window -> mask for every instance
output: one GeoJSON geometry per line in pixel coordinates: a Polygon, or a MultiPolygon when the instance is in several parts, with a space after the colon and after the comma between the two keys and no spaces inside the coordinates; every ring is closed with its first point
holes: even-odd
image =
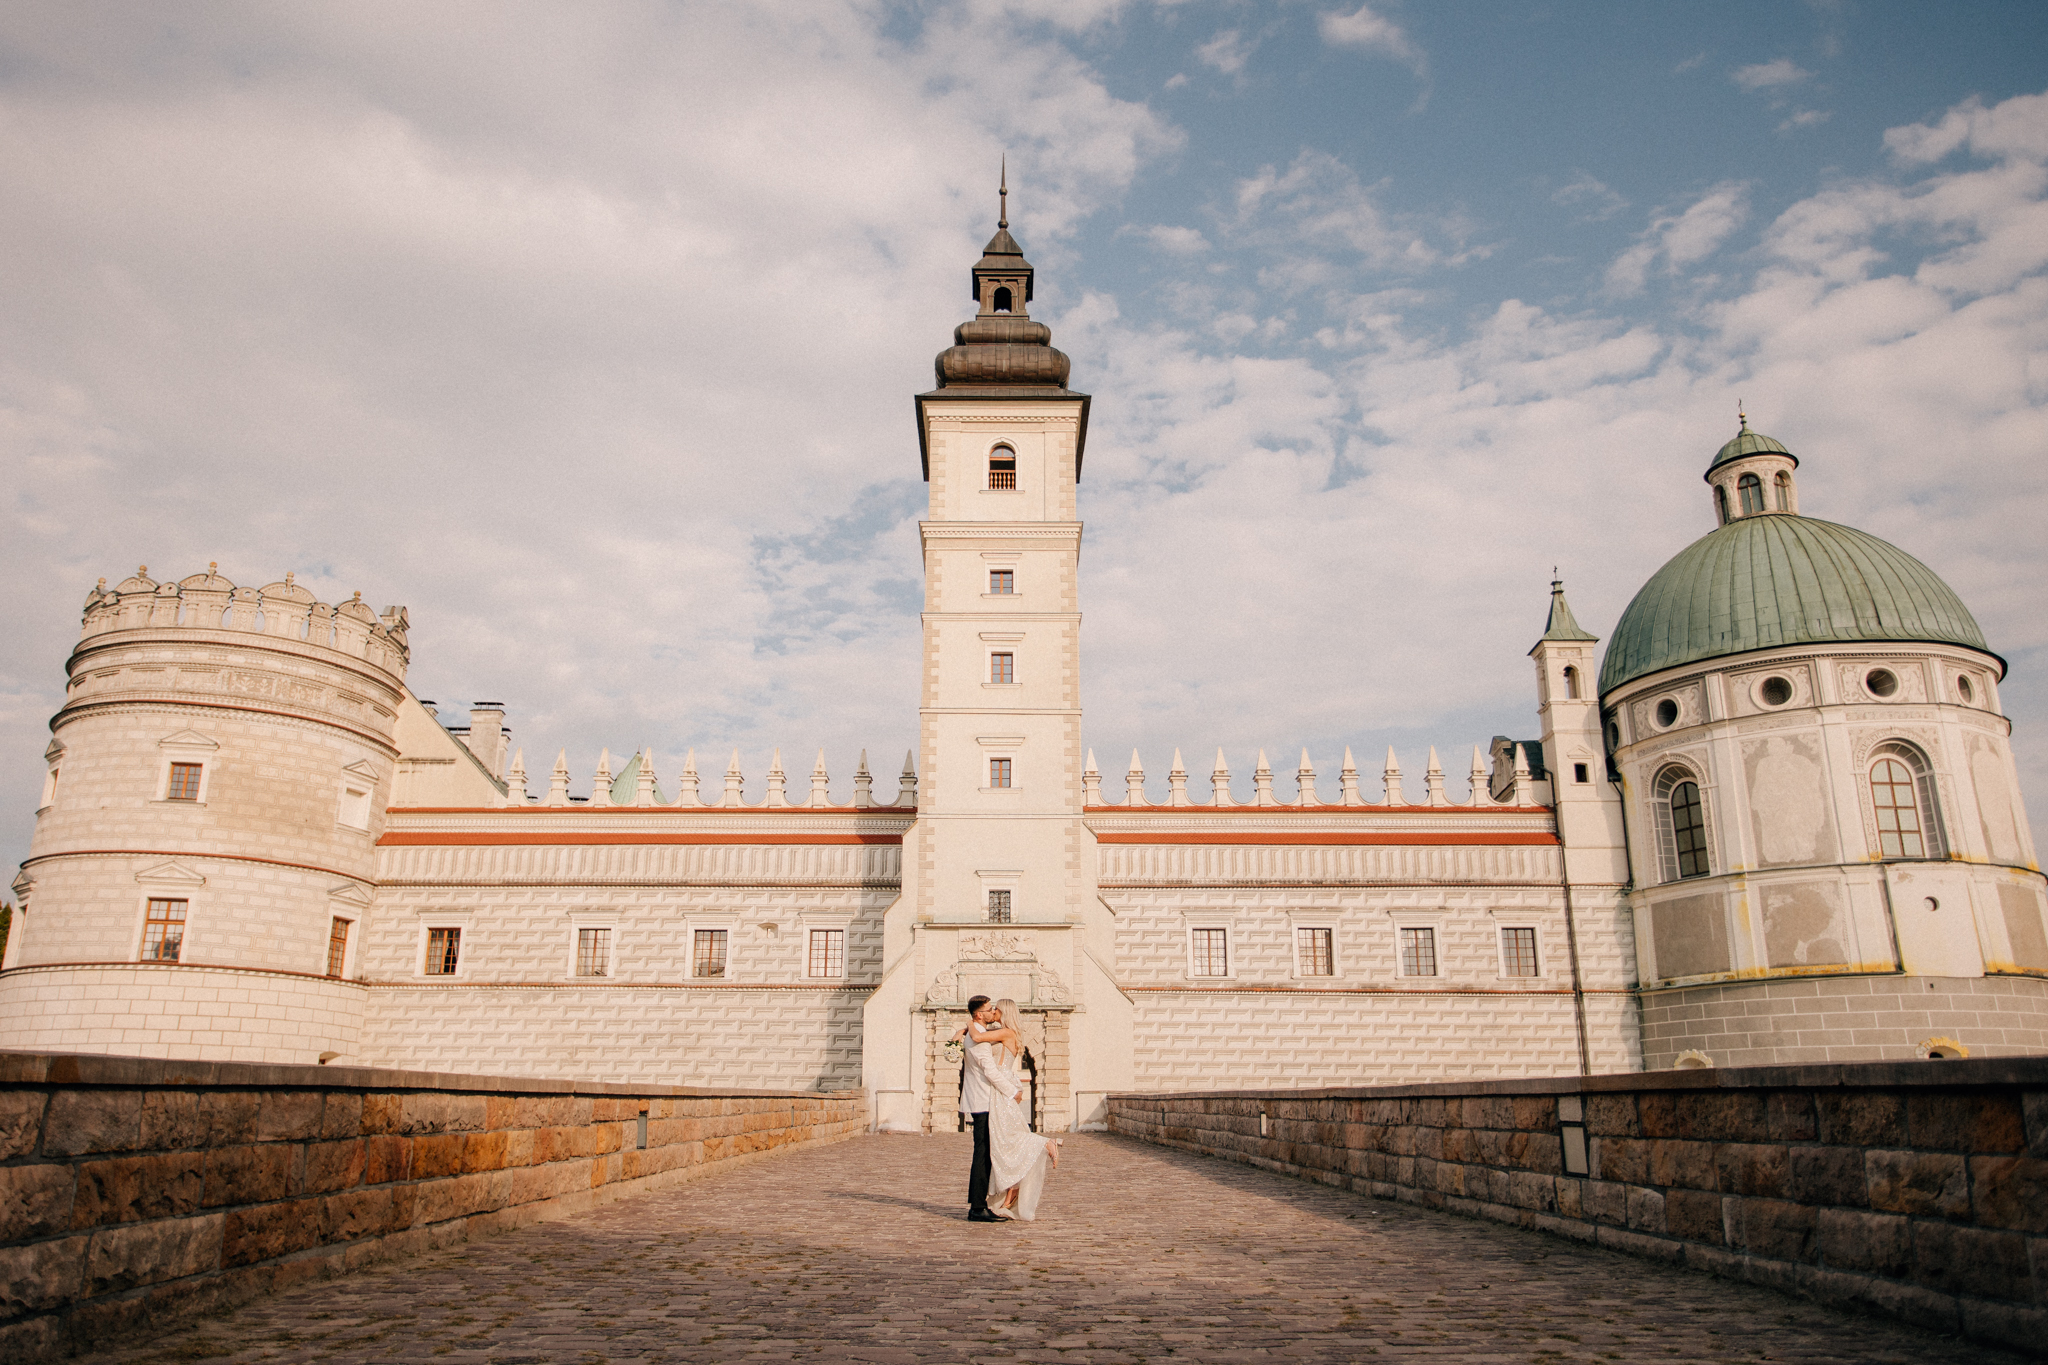
{"type": "Polygon", "coordinates": [[[992,569],[989,576],[989,592],[993,595],[1013,595],[1015,591],[1014,582],[1014,569],[992,569]]]}
{"type": "Polygon", "coordinates": [[[1566,699],[1579,699],[1581,694],[1579,670],[1575,666],[1567,665],[1563,671],[1566,699]]]}
{"type": "Polygon", "coordinates": [[[1400,929],[1400,950],[1401,974],[1405,977],[1432,977],[1437,975],[1437,964],[1434,928],[1412,927],[1400,929]]]}
{"type": "Polygon", "coordinates": [[[1013,303],[1012,291],[1007,287],[999,286],[994,292],[992,302],[992,311],[999,313],[1008,313],[1012,311],[1013,303]]]}
{"type": "Polygon", "coordinates": [[[1297,928],[1298,974],[1305,977],[1315,976],[1326,977],[1334,975],[1333,948],[1333,930],[1326,928],[1297,928]]]}
{"type": "Polygon", "coordinates": [[[987,915],[990,922],[1007,923],[1012,921],[1012,891],[1008,889],[990,889],[987,894],[987,915]]]}
{"type": "Polygon", "coordinates": [[[1589,780],[1589,765],[1585,763],[1573,763],[1574,782],[1578,784],[1587,784],[1589,780]]]}
{"type": "Polygon", "coordinates": [[[992,652],[990,656],[990,683],[1009,684],[1016,682],[1015,673],[1014,652],[992,652]]]}
{"type": "MultiPolygon", "coordinates": [[[[1973,701],[1973,688],[1970,679],[1966,676],[1959,675],[1957,679],[1957,690],[1960,700],[1967,705],[1973,701]]],[[[56,772],[54,768],[51,772],[49,796],[54,797],[56,777],[56,772]]]]}
{"type": "Polygon", "coordinates": [[[1762,483],[1756,474],[1743,474],[1738,481],[1738,490],[1742,515],[1764,512],[1765,507],[1762,483]]]}
{"type": "Polygon", "coordinates": [[[327,959],[326,976],[338,978],[344,974],[348,941],[352,921],[339,917],[332,917],[327,959]]]}
{"type": "Polygon", "coordinates": [[[1665,770],[1655,784],[1652,808],[1658,827],[1662,877],[1665,882],[1711,874],[1704,805],[1697,781],[1685,769],[1674,767],[1665,770]]]}
{"type": "Polygon", "coordinates": [[[364,784],[344,783],[340,804],[339,823],[357,829],[368,829],[370,816],[370,792],[364,784]]]}
{"type": "Polygon", "coordinates": [[[1899,682],[1897,676],[1889,670],[1880,668],[1871,670],[1865,677],[1865,686],[1871,695],[1882,698],[1895,695],[1899,689],[1899,682]]]}
{"type": "MultiPolygon", "coordinates": [[[[60,772],[59,767],[52,767],[47,770],[45,784],[39,809],[53,804],[58,787],[60,772]]],[[[1968,681],[1963,679],[1962,684],[1964,700],[1968,700],[1968,681]]]]}
{"type": "Polygon", "coordinates": [[[1004,444],[993,448],[989,456],[988,475],[988,488],[994,490],[1014,490],[1017,486],[1017,462],[1014,450],[1004,444]]]}
{"type": "Polygon", "coordinates": [[[723,929],[698,929],[693,932],[693,975],[702,978],[721,978],[726,976],[728,931],[723,929]]]}
{"type": "Polygon", "coordinates": [[[1192,975],[1206,977],[1228,976],[1228,930],[1221,928],[1196,928],[1191,931],[1192,975]]]}
{"type": "Polygon", "coordinates": [[[1538,971],[1536,948],[1536,930],[1532,927],[1512,927],[1501,929],[1501,943],[1503,974],[1510,977],[1537,977],[1538,971]]]}
{"type": "Polygon", "coordinates": [[[989,787],[994,788],[1012,788],[1012,760],[1008,758],[991,758],[989,762],[989,787]]]}
{"type": "Polygon", "coordinates": [[[196,802],[199,798],[201,779],[204,765],[200,763],[172,762],[169,767],[165,796],[166,800],[196,802]]]}
{"type": "Polygon", "coordinates": [[[1660,728],[1668,728],[1676,724],[1680,714],[1677,702],[1672,697],[1659,700],[1655,709],[1655,721],[1660,728]]]}
{"type": "Polygon", "coordinates": [[[1775,477],[1776,510],[1782,512],[1791,512],[1791,479],[1788,473],[1781,471],[1775,477]]]}
{"type": "Polygon", "coordinates": [[[427,951],[425,963],[425,975],[456,975],[458,965],[462,929],[454,927],[429,928],[427,951]]]}
{"type": "Polygon", "coordinates": [[[809,934],[808,973],[813,978],[836,978],[844,975],[845,931],[841,929],[812,929],[809,934]]]}
{"type": "Polygon", "coordinates": [[[143,961],[179,962],[188,906],[185,899],[149,899],[147,908],[141,956],[143,961]]]}
{"type": "Polygon", "coordinates": [[[1793,686],[1788,679],[1778,676],[1772,676],[1763,681],[1759,689],[1759,696],[1766,705],[1773,707],[1783,706],[1791,700],[1794,694],[1793,686]]]}
{"type": "Polygon", "coordinates": [[[1730,519],[1726,488],[1721,485],[1716,485],[1714,490],[1715,504],[1718,521],[1725,525],[1730,519]]]}
{"type": "Polygon", "coordinates": [[[1869,773],[1881,858],[1939,858],[1945,856],[1932,774],[1919,753],[1905,744],[1893,743],[1878,748],[1869,773]]]}
{"type": "Polygon", "coordinates": [[[610,942],[612,931],[608,928],[578,928],[577,933],[577,946],[575,974],[580,977],[606,977],[610,975],[610,942]]]}

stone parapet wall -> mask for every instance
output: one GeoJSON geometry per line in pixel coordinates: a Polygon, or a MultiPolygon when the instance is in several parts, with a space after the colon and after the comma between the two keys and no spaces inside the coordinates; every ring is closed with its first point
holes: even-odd
{"type": "Polygon", "coordinates": [[[2048,1058],[1697,1070],[1693,1071],[1354,1089],[1112,1095],[1110,1131],[1391,1199],[1550,1232],[2037,1352],[2048,1339],[2048,1058]],[[1573,1111],[1582,1115],[1585,1174],[1578,1169],[1573,1111]]]}
{"type": "Polygon", "coordinates": [[[798,1144],[835,1141],[865,1132],[869,1116],[863,1094],[706,1091],[308,1066],[264,1066],[0,1051],[0,1359],[47,1359],[146,1322],[159,1330],[171,1314],[216,1310],[264,1292],[588,1208],[798,1144]]]}

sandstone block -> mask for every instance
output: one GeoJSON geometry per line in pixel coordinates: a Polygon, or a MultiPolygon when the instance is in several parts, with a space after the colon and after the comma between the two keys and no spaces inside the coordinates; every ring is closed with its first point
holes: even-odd
{"type": "Polygon", "coordinates": [[[1759,1198],[1732,1198],[1724,1206],[1724,1221],[1727,1243],[1732,1249],[1768,1259],[1807,1262],[1814,1258],[1817,1210],[1809,1206],[1783,1200],[1759,1198]]]}
{"type": "Polygon", "coordinates": [[[1969,1216],[1968,1174],[1964,1157],[1955,1154],[1878,1150],[1865,1153],[1865,1168],[1869,1207],[1883,1211],[1961,1219],[1969,1216]]]}
{"type": "Polygon", "coordinates": [[[2019,1152],[2026,1146],[2023,1116],[2018,1096],[1936,1092],[1910,1095],[1905,1103],[1910,1145],[1916,1149],[1973,1152],[2019,1152]]]}
{"type": "Polygon", "coordinates": [[[1601,1180],[1588,1180],[1583,1182],[1583,1216],[1598,1222],[1625,1226],[1627,1222],[1627,1200],[1630,1187],[1620,1183],[1601,1180]]]}
{"type": "Polygon", "coordinates": [[[363,1182],[369,1186],[413,1179],[411,1159],[413,1139],[387,1134],[363,1138],[364,1164],[363,1182]]]}
{"type": "Polygon", "coordinates": [[[1919,1221],[1913,1225],[1914,1281],[1927,1287],[1968,1297],[2030,1302],[2034,1294],[2025,1238],[2019,1233],[1963,1227],[1934,1221],[1919,1221]]]}
{"type": "Polygon", "coordinates": [[[42,1150],[46,1155],[58,1157],[101,1152],[136,1150],[140,1141],[142,1092],[68,1089],[52,1093],[45,1114],[42,1150]]]}
{"type": "Polygon", "coordinates": [[[175,1150],[204,1145],[207,1135],[207,1121],[201,1110],[199,1094],[188,1091],[153,1090],[144,1093],[140,1145],[144,1150],[175,1150]]]}
{"type": "Polygon", "coordinates": [[[205,1091],[199,1095],[199,1111],[206,1130],[205,1145],[222,1146],[256,1141],[260,1097],[256,1092],[236,1091],[205,1091]]]}
{"type": "Polygon", "coordinates": [[[0,1247],[0,1318],[9,1318],[54,1308],[74,1299],[82,1292],[89,1236],[81,1235],[14,1246],[0,1247]]]}
{"type": "Polygon", "coordinates": [[[412,1138],[412,1179],[436,1179],[462,1173],[465,1134],[429,1133],[412,1138]]]}
{"type": "Polygon", "coordinates": [[[1650,1184],[1710,1190],[1717,1188],[1715,1149],[1711,1143],[1679,1140],[1658,1140],[1650,1142],[1650,1184]]]}
{"type": "Polygon", "coordinates": [[[300,1152],[294,1144],[254,1144],[217,1149],[205,1152],[203,1207],[265,1202],[289,1197],[297,1192],[300,1152]]]}
{"type": "Polygon", "coordinates": [[[315,1200],[295,1200],[248,1208],[238,1208],[227,1213],[223,1229],[222,1264],[228,1267],[244,1266],[315,1246],[321,1241],[315,1200]]]}
{"type": "Polygon", "coordinates": [[[1589,1135],[1621,1137],[1637,1137],[1642,1133],[1634,1095],[1624,1094],[1597,1094],[1586,1096],[1584,1101],[1586,1119],[1589,1135]]]}
{"type": "Polygon", "coordinates": [[[1665,1230],[1672,1236],[1710,1245],[1724,1245],[1727,1235],[1723,1196],[1713,1192],[1679,1189],[1667,1192],[1665,1200],[1665,1230]]]}
{"type": "Polygon", "coordinates": [[[111,1226],[91,1234],[86,1256],[85,1292],[96,1296],[213,1270],[220,1267],[225,1217],[219,1214],[111,1226]]]}
{"type": "Polygon", "coordinates": [[[364,1096],[353,1092],[328,1092],[323,1107],[319,1136],[326,1139],[345,1139],[359,1137],[363,1131],[364,1096]]]}
{"type": "Polygon", "coordinates": [[[1766,1100],[1765,1113],[1768,1139],[1779,1142],[1804,1142],[1816,1140],[1818,1128],[1815,1104],[1812,1094],[1796,1091],[1775,1091],[1769,1093],[1766,1100]]]}
{"type": "Polygon", "coordinates": [[[1861,1207],[1868,1203],[1868,1192],[1864,1151],[1847,1147],[1800,1147],[1791,1149],[1788,1176],[1782,1194],[1808,1204],[1861,1207]]]}
{"type": "Polygon", "coordinates": [[[1857,1147],[1900,1147],[1906,1145],[1905,1101],[1899,1095],[1873,1092],[1844,1091],[1839,1093],[1823,1092],[1815,1096],[1818,1140],[1826,1144],[1857,1147]]]}
{"type": "Polygon", "coordinates": [[[106,1224],[185,1216],[200,1208],[203,1192],[203,1154],[192,1150],[142,1156],[115,1158],[78,1165],[77,1186],[72,1226],[82,1229],[106,1224]]]}
{"type": "Polygon", "coordinates": [[[1666,1197],[1657,1191],[1630,1185],[1626,1190],[1626,1226],[1635,1231],[1662,1234],[1667,1231],[1666,1197]]]}
{"type": "Polygon", "coordinates": [[[1650,1172],[1650,1144],[1647,1140],[1624,1138],[1600,1138],[1593,1143],[1597,1155],[1595,1167],[1601,1178],[1628,1184],[1645,1185],[1652,1183],[1650,1172]]]}
{"type": "Polygon", "coordinates": [[[417,1187],[406,1186],[346,1191],[320,1200],[314,1215],[322,1242],[353,1241],[368,1237],[379,1237],[405,1229],[412,1223],[417,1187]]]}
{"type": "Polygon", "coordinates": [[[2022,1095],[2022,1109],[2026,1132],[2028,1153],[2034,1157],[2048,1158],[2048,1091],[2028,1091],[2022,1095]]]}
{"type": "Polygon", "coordinates": [[[1819,1261],[1830,1268],[1898,1278],[1912,1273],[1912,1223],[1904,1216],[1842,1209],[1821,1209],[1816,1217],[1816,1244],[1819,1261]]]}
{"type": "Polygon", "coordinates": [[[1790,1172],[1790,1151],[1783,1146],[1758,1144],[1726,1144],[1715,1149],[1714,1157],[1719,1189],[1731,1194],[1777,1198],[1786,1196],[1790,1172]]]}
{"type": "Polygon", "coordinates": [[[324,1095],[318,1091],[273,1091],[259,1095],[257,1123],[257,1141],[301,1140],[318,1137],[324,1106],[324,1095]]]}
{"type": "Polygon", "coordinates": [[[2048,1308],[1992,1303],[1966,1299],[1961,1304],[1963,1331],[1976,1339],[1993,1341],[2020,1351],[2038,1351],[2040,1342],[2048,1341],[2048,1308]]]}
{"type": "Polygon", "coordinates": [[[397,1131],[406,1134],[445,1133],[484,1130],[485,1116],[485,1096],[428,1092],[404,1094],[401,1098],[397,1131]]]}
{"type": "Polygon", "coordinates": [[[0,1235],[11,1241],[45,1236],[68,1228],[72,1222],[74,1192],[77,1182],[72,1167],[67,1164],[41,1163],[32,1165],[0,1166],[0,1235]]]}
{"type": "Polygon", "coordinates": [[[27,1155],[35,1150],[47,1101],[46,1093],[40,1091],[8,1090],[0,1092],[0,1160],[27,1155]]]}
{"type": "Polygon", "coordinates": [[[305,1149],[305,1168],[304,1191],[308,1194],[326,1194],[354,1187],[362,1182],[366,1164],[365,1145],[361,1139],[309,1143],[305,1149]]]}
{"type": "Polygon", "coordinates": [[[2048,1160],[2027,1156],[1979,1156],[1970,1158],[1969,1165],[1974,1191],[1975,1222],[1980,1226],[2034,1233],[2048,1233],[2048,1160]]]}
{"type": "Polygon", "coordinates": [[[395,1094],[367,1094],[362,1097],[362,1131],[366,1134],[384,1134],[397,1132],[402,1118],[402,1096],[395,1094]]]}

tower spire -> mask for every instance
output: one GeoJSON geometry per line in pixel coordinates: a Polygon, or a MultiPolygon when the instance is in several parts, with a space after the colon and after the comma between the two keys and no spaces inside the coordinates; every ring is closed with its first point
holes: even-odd
{"type": "Polygon", "coordinates": [[[1007,214],[1006,154],[1003,155],[1001,166],[999,189],[999,229],[1006,229],[1008,225],[1007,214]]]}

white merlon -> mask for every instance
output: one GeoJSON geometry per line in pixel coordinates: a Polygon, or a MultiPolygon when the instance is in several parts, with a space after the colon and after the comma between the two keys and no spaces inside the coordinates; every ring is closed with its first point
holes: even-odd
{"type": "Polygon", "coordinates": [[[1431,807],[1445,806],[1449,804],[1444,785],[1444,777],[1435,748],[1431,746],[1429,750],[1429,759],[1425,777],[1427,794],[1426,803],[1431,807]]]}
{"type": "Polygon", "coordinates": [[[1172,766],[1168,775],[1169,791],[1169,805],[1175,807],[1185,807],[1191,804],[1187,791],[1188,776],[1183,763],[1181,752],[1177,747],[1173,754],[1172,766]]]}
{"type": "Polygon", "coordinates": [[[1148,804],[1145,793],[1145,776],[1138,750],[1133,748],[1130,765],[1126,775],[1126,794],[1125,805],[1131,807],[1140,807],[1148,804]]]}
{"type": "Polygon", "coordinates": [[[1385,804],[1389,806],[1403,806],[1407,804],[1402,787],[1403,778],[1399,763],[1393,748],[1389,745],[1383,777],[1385,789],[1385,804]]]}
{"type": "Polygon", "coordinates": [[[1322,805],[1316,786],[1316,775],[1305,746],[1301,751],[1299,767],[1297,773],[1297,803],[1303,806],[1322,805]]]}
{"type": "Polygon", "coordinates": [[[1231,775],[1226,764],[1223,749],[1219,747],[1216,754],[1215,765],[1211,775],[1212,793],[1212,805],[1218,807],[1227,807],[1235,804],[1230,789],[1231,775]]]}
{"type": "Polygon", "coordinates": [[[1273,775],[1265,752],[1262,748],[1258,754],[1257,764],[1254,772],[1255,804],[1261,807],[1269,807],[1279,804],[1273,790],[1273,775]]]}

